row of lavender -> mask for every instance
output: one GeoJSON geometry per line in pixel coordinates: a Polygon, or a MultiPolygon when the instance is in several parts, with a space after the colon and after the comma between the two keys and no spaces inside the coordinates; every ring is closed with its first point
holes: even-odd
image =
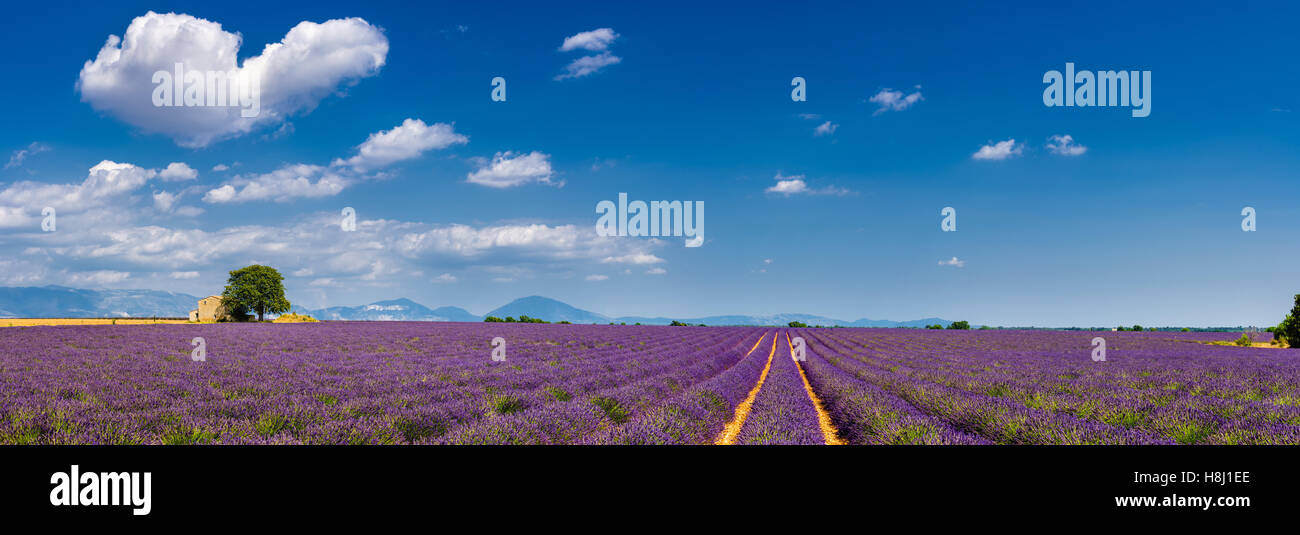
{"type": "Polygon", "coordinates": [[[757,329],[399,323],[339,323],[318,325],[85,326],[0,329],[0,444],[374,443],[473,443],[708,442],[737,402],[732,391],[749,380],[747,355],[764,331],[757,329]],[[492,363],[490,341],[499,336],[507,340],[507,361],[492,363]],[[192,337],[204,337],[208,354],[204,363],[190,360],[192,337]],[[668,415],[666,424],[654,420],[671,407],[697,411],[694,418],[668,415]]]}
{"type": "Polygon", "coordinates": [[[853,443],[1144,444],[1149,443],[1300,444],[1300,359],[1293,350],[1206,345],[1203,334],[1036,331],[802,330],[810,345],[809,378],[823,394],[840,432],[853,443]],[[1107,339],[1107,360],[1099,362],[1091,360],[1091,340],[1098,335],[1107,339]]]}

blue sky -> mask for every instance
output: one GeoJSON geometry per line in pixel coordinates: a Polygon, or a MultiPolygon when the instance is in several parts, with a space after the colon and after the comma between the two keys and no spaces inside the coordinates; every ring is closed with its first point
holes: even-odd
{"type": "Polygon", "coordinates": [[[0,144],[9,161],[0,174],[0,285],[167,289],[203,295],[220,291],[227,271],[257,260],[282,269],[294,306],[350,305],[397,297],[484,312],[516,297],[541,294],[608,315],[704,316],[709,314],[803,312],[841,318],[908,319],[933,316],[999,325],[1270,325],[1279,321],[1300,289],[1300,255],[1287,243],[1300,221],[1290,196],[1300,164],[1300,80],[1293,68],[1295,7],[1282,4],[1185,7],[1090,3],[1087,10],[1035,3],[976,6],[905,3],[797,6],[575,4],[571,6],[301,2],[296,4],[174,3],[165,8],[126,2],[66,9],[14,5],[2,23],[10,78],[0,89],[9,106],[0,144]],[[263,55],[263,116],[247,123],[149,106],[153,65],[208,65],[233,49],[226,34],[238,34],[237,63],[263,55]],[[686,249],[680,239],[596,237],[595,205],[624,191],[631,199],[705,201],[705,245],[686,249]],[[1082,70],[1150,70],[1151,116],[1134,119],[1126,108],[1045,107],[1042,76],[1070,62],[1082,70]],[[611,63],[585,75],[556,79],[581,57],[611,63]],[[1007,158],[978,160],[975,152],[1011,140],[1007,158]],[[343,233],[338,224],[344,206],[357,210],[358,231],[343,233]],[[940,209],[957,208],[958,232],[940,231],[940,209]],[[790,80],[807,79],[808,101],[792,102],[790,80]],[[108,47],[117,59],[102,56],[110,35],[126,36],[133,26],[139,38],[108,47]],[[43,207],[57,208],[57,231],[41,232],[43,207]],[[507,102],[492,102],[490,79],[507,80],[507,102]],[[1245,205],[1257,209],[1257,232],[1240,230],[1245,205]],[[1057,154],[1048,146],[1068,134],[1078,154],[1057,154]]]}

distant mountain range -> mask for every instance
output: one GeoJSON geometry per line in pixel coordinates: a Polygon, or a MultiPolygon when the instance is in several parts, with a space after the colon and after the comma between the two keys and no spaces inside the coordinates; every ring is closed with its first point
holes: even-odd
{"type": "MultiPolygon", "coordinates": [[[[808,314],[730,315],[683,318],[630,316],[612,317],[577,308],[557,300],[539,296],[519,298],[480,317],[460,307],[447,306],[431,309],[406,298],[381,301],[359,306],[339,306],[320,309],[294,309],[322,320],[349,321],[419,321],[480,322],[487,316],[519,318],[524,315],[553,322],[566,321],[585,324],[625,323],[629,324],[664,325],[677,321],[694,324],[717,325],[784,325],[796,320],[811,325],[860,327],[921,327],[931,324],[950,324],[949,320],[930,318],[906,321],[860,319],[849,321],[808,314]]],[[[39,287],[0,287],[0,318],[31,317],[184,317],[194,308],[199,297],[186,294],[149,290],[99,290],[77,289],[58,286],[39,287]]]]}
{"type": "Polygon", "coordinates": [[[405,298],[381,301],[359,306],[341,306],[315,310],[305,310],[305,312],[320,320],[377,321],[425,321],[470,322],[482,321],[483,317],[474,315],[459,307],[447,306],[431,309],[405,298]]]}
{"type": "Polygon", "coordinates": [[[79,289],[57,286],[39,287],[0,287],[0,318],[23,317],[27,318],[114,317],[186,317],[189,311],[195,308],[199,297],[186,294],[151,290],[95,290],[79,289]]]}

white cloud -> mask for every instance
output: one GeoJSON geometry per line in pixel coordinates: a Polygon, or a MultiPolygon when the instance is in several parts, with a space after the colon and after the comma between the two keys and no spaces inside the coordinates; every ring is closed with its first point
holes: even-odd
{"type": "Polygon", "coordinates": [[[431,254],[466,260],[487,259],[498,253],[506,253],[520,263],[526,259],[565,260],[584,259],[617,262],[626,259],[658,258],[646,252],[655,243],[636,240],[621,240],[597,236],[586,227],[579,228],[573,225],[548,226],[542,224],[485,226],[476,228],[461,223],[433,228],[420,232],[407,232],[400,235],[393,244],[394,251],[408,257],[418,257],[431,254]]]}
{"type": "Polygon", "coordinates": [[[769,264],[769,265],[773,263],[773,260],[771,259],[764,259],[763,262],[765,264],[769,264]]]}
{"type": "Polygon", "coordinates": [[[453,275],[449,273],[443,273],[438,276],[433,278],[432,281],[436,283],[448,283],[455,282],[459,279],[453,275]]]}
{"type": "Polygon", "coordinates": [[[3,169],[8,169],[21,166],[27,157],[36,154],[51,150],[48,145],[38,142],[33,142],[25,148],[14,151],[10,158],[3,169]]]}
{"type": "MultiPolygon", "coordinates": [[[[358,154],[348,159],[336,158],[329,167],[302,163],[286,165],[267,173],[248,175],[237,175],[219,187],[210,189],[202,198],[207,203],[224,203],[258,201],[286,202],[296,198],[320,198],[336,195],[365,177],[357,174],[418,156],[428,150],[444,148],[453,144],[466,143],[469,139],[455,132],[451,125],[443,123],[428,125],[421,120],[408,118],[400,125],[390,130],[373,133],[358,148],[358,154]]],[[[520,165],[504,165],[504,171],[520,171],[520,165]]],[[[544,164],[549,172],[549,162],[541,155],[544,164]]]]}
{"type": "Polygon", "coordinates": [[[839,125],[835,124],[830,121],[826,121],[814,129],[814,135],[817,136],[831,135],[837,130],[839,125]]]}
{"type": "Polygon", "coordinates": [[[822,118],[821,114],[809,113],[799,113],[798,117],[805,120],[816,120],[822,118]]]}
{"type": "Polygon", "coordinates": [[[463,144],[468,142],[468,138],[455,132],[452,124],[442,123],[427,125],[420,119],[407,118],[402,124],[390,130],[372,133],[367,140],[358,146],[358,154],[346,160],[337,159],[331,164],[335,166],[349,166],[359,173],[386,166],[399,161],[415,158],[429,150],[445,148],[454,144],[463,144]]]}
{"type": "Polygon", "coordinates": [[[667,273],[667,269],[657,267],[647,270],[645,273],[649,275],[662,275],[667,273]]]}
{"type": "Polygon", "coordinates": [[[28,181],[15,182],[0,191],[0,227],[16,227],[29,224],[38,219],[44,207],[52,207],[60,217],[69,214],[83,213],[90,210],[111,208],[122,203],[121,199],[135,192],[149,181],[158,177],[160,173],[155,169],[147,169],[130,164],[104,160],[92,167],[81,184],[56,184],[28,181]]]}
{"type": "Polygon", "coordinates": [[[1066,156],[1076,156],[1084,154],[1087,150],[1087,147],[1076,143],[1070,135],[1054,135],[1049,138],[1047,147],[1051,153],[1066,156]]]}
{"type": "MultiPolygon", "coordinates": [[[[10,228],[0,246],[0,284],[109,285],[129,281],[137,286],[184,290],[175,286],[192,273],[205,273],[214,266],[234,266],[257,262],[271,264],[294,277],[290,284],[342,287],[429,283],[431,266],[440,268],[433,282],[450,282],[456,269],[480,270],[516,280],[549,274],[560,277],[598,265],[663,263],[653,252],[664,244],[657,240],[625,240],[598,236],[585,225],[510,224],[485,225],[432,225],[416,221],[358,220],[357,232],[339,233],[337,211],[294,216],[284,223],[267,225],[241,223],[213,230],[159,226],[153,208],[168,209],[175,215],[196,215],[202,210],[178,204],[195,187],[177,192],[147,191],[148,182],[158,180],[159,171],[105,160],[91,169],[81,184],[14,183],[0,186],[0,225],[10,228]],[[41,207],[58,207],[58,232],[40,232],[41,207]],[[523,271],[492,271],[503,265],[523,271]]],[[[290,193],[303,177],[309,190],[328,180],[318,166],[287,166],[276,172],[238,180],[208,195],[227,195],[226,200],[271,199],[290,193]]]]}
{"type": "Polygon", "coordinates": [[[212,169],[213,172],[221,172],[229,170],[229,166],[228,166],[224,164],[216,164],[212,169]]]}
{"type": "Polygon", "coordinates": [[[574,60],[566,66],[566,73],[556,76],[554,80],[563,80],[569,78],[580,78],[594,73],[607,66],[616,64],[621,62],[621,58],[606,51],[597,55],[581,57],[574,60]]]}
{"type": "Polygon", "coordinates": [[[852,193],[849,189],[832,186],[828,186],[816,189],[810,188],[806,182],[803,174],[797,175],[785,176],[778,172],[775,178],[778,182],[765,190],[765,192],[787,196],[803,194],[816,195],[829,195],[844,196],[852,193]]]}
{"type": "Polygon", "coordinates": [[[125,280],[130,277],[130,273],[126,272],[107,270],[99,270],[97,271],[74,273],[68,277],[68,282],[79,285],[84,285],[101,286],[114,284],[125,280]]]}
{"type": "Polygon", "coordinates": [[[920,85],[916,86],[917,91],[907,94],[902,91],[893,90],[888,88],[883,89],[876,94],[869,98],[869,101],[878,105],[879,107],[872,115],[877,115],[889,111],[902,111],[907,109],[919,101],[924,100],[920,91],[920,85]]]}
{"type": "Polygon", "coordinates": [[[628,255],[616,256],[612,256],[601,259],[601,263],[618,263],[639,265],[661,263],[665,260],[652,254],[644,253],[637,253],[628,255]]]}
{"type": "Polygon", "coordinates": [[[198,177],[198,172],[183,162],[173,162],[158,173],[159,178],[165,181],[177,181],[192,180],[198,177]]]}
{"type": "MultiPolygon", "coordinates": [[[[482,161],[478,169],[466,175],[468,182],[496,188],[506,188],[534,182],[546,184],[553,184],[550,179],[554,173],[549,160],[550,156],[540,152],[534,151],[526,154],[516,154],[511,152],[497,153],[490,162],[482,161]]],[[[561,182],[553,185],[562,186],[561,182]]]]}
{"type": "Polygon", "coordinates": [[[797,175],[790,177],[782,177],[778,174],[778,183],[764,190],[769,193],[777,193],[787,195],[806,193],[808,190],[807,184],[803,179],[803,175],[797,175]]]}
{"type": "Polygon", "coordinates": [[[939,261],[939,266],[948,266],[960,268],[964,266],[966,262],[964,260],[960,260],[954,256],[949,260],[943,261],[939,261]]]}
{"type": "Polygon", "coordinates": [[[152,196],[155,208],[162,212],[170,212],[178,199],[178,196],[164,191],[156,192],[152,196]]]}
{"type": "Polygon", "coordinates": [[[604,281],[609,278],[607,275],[595,274],[592,275],[588,275],[584,280],[591,281],[604,281]]]}
{"type": "Polygon", "coordinates": [[[178,271],[176,272],[172,272],[169,276],[173,279],[182,280],[195,279],[199,277],[199,273],[196,271],[178,271]]]}
{"type": "Polygon", "coordinates": [[[562,51],[571,51],[577,49],[581,49],[591,51],[601,51],[606,50],[611,43],[620,36],[610,28],[600,28],[595,30],[582,32],[565,38],[559,50],[562,51]]]}
{"type": "Polygon", "coordinates": [[[241,67],[237,61],[242,43],[242,35],[225,31],[219,23],[183,14],[149,12],[131,21],[122,38],[111,34],[95,58],[85,62],[76,85],[82,99],[94,108],[147,132],[164,134],[184,147],[202,147],[222,139],[240,136],[260,126],[280,124],[292,114],[311,111],[322,99],[338,92],[343,85],[375,74],[385,64],[389,43],[380,29],[359,18],[335,19],[320,23],[304,21],[291,28],[280,42],[265,45],[260,55],[246,58],[241,67]],[[152,75],[158,71],[174,72],[175,63],[181,63],[188,72],[234,72],[238,80],[259,80],[258,116],[241,118],[241,107],[155,107],[151,99],[155,88],[152,75]]]}
{"type": "Polygon", "coordinates": [[[1020,155],[1023,149],[1023,145],[1016,143],[1014,139],[1010,139],[983,146],[971,156],[977,160],[990,160],[994,161],[1001,160],[1020,155]]]}
{"type": "Polygon", "coordinates": [[[266,201],[285,202],[297,198],[318,198],[336,195],[351,184],[353,179],[341,175],[326,167],[304,164],[292,164],[268,173],[249,176],[239,175],[226,184],[208,191],[203,197],[204,202],[217,204],[256,201],[266,201]]]}

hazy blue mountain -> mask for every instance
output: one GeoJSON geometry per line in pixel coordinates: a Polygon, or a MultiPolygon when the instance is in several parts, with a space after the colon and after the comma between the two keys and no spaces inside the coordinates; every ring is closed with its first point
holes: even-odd
{"type": "Polygon", "coordinates": [[[938,318],[928,318],[906,321],[899,321],[860,319],[855,321],[847,321],[816,315],[793,313],[789,314],[759,315],[730,315],[689,318],[644,317],[630,316],[611,320],[619,323],[655,325],[669,324],[674,320],[692,324],[703,324],[712,326],[733,325],[773,325],[782,326],[794,321],[799,321],[809,325],[857,327],[922,327],[932,324],[940,324],[947,326],[951,321],[938,318]]]}
{"type": "Polygon", "coordinates": [[[612,320],[606,316],[596,313],[580,309],[559,301],[541,296],[531,296],[518,299],[489,312],[484,316],[495,316],[500,318],[513,317],[518,318],[523,315],[541,319],[552,322],[567,321],[574,323],[607,323],[612,320]]]}
{"type": "Polygon", "coordinates": [[[926,325],[937,324],[948,326],[953,321],[932,317],[915,320],[905,321],[859,319],[844,325],[856,327],[925,327],[926,325]]]}
{"type": "MultiPolygon", "coordinates": [[[[557,300],[540,296],[531,296],[514,300],[481,316],[473,314],[459,307],[447,306],[431,309],[406,298],[381,301],[359,306],[338,306],[314,310],[294,308],[294,311],[307,313],[321,320],[352,321],[422,321],[481,322],[485,316],[512,317],[528,316],[553,322],[564,321],[587,324],[625,323],[629,324],[666,325],[674,321],[715,326],[726,325],[785,325],[792,321],[800,321],[809,325],[866,327],[921,327],[931,324],[948,325],[951,321],[935,318],[901,321],[861,319],[848,321],[808,314],[727,315],[687,318],[628,316],[614,318],[577,308],[557,300]]],[[[42,287],[0,287],[0,318],[13,317],[186,317],[200,297],[177,293],[149,290],[93,290],[46,286],[42,287]]]]}
{"type": "Polygon", "coordinates": [[[70,317],[187,317],[189,311],[195,308],[199,297],[179,293],[151,290],[99,290],[77,289],[58,286],[38,287],[0,287],[0,317],[29,317],[33,318],[70,317]]]}
{"type": "Polygon", "coordinates": [[[431,309],[405,298],[375,302],[366,305],[333,307],[316,310],[304,310],[308,314],[321,320],[372,321],[438,321],[461,322],[477,322],[482,320],[482,316],[476,316],[461,308],[448,306],[431,309]]]}

